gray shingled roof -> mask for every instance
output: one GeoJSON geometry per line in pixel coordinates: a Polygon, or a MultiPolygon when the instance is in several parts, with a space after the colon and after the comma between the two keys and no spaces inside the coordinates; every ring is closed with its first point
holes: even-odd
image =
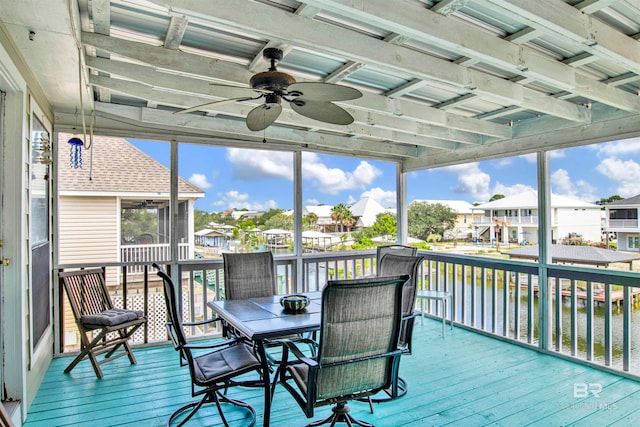
{"type": "Polygon", "coordinates": [[[627,205],[640,205],[640,194],[625,199],[619,200],[614,201],[610,203],[607,203],[606,206],[627,205]]]}
{"type": "MultiPolygon", "coordinates": [[[[619,262],[628,263],[634,260],[640,259],[640,254],[616,251],[587,246],[577,246],[553,244],[550,248],[553,262],[601,265],[606,265],[619,262]]],[[[539,250],[538,245],[533,245],[511,250],[502,251],[503,254],[508,255],[512,258],[538,259],[539,250]]]]}
{"type": "MultiPolygon", "coordinates": [[[[75,135],[60,133],[59,138],[58,161],[59,191],[115,192],[126,193],[169,193],[170,185],[170,174],[169,169],[128,142],[123,138],[98,136],[94,136],[93,157],[91,167],[91,181],[89,177],[91,154],[89,150],[83,150],[83,169],[77,169],[69,168],[69,148],[68,139],[74,136],[84,139],[84,135],[75,135]]],[[[196,196],[202,196],[203,191],[183,178],[179,178],[178,188],[180,193],[192,193],[196,196]]]]}

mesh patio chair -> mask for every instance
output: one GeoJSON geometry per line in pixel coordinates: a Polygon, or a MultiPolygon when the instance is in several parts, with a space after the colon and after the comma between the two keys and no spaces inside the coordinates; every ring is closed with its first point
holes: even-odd
{"type": "Polygon", "coordinates": [[[68,374],[78,363],[86,358],[90,360],[97,377],[102,379],[103,375],[100,365],[127,355],[131,363],[135,365],[136,361],[128,341],[139,328],[146,323],[146,318],[142,311],[114,308],[105,283],[105,271],[102,267],[82,270],[59,272],[58,277],[67,295],[79,332],[81,343],[81,351],[65,370],[68,374]],[[96,357],[106,352],[105,357],[100,360],[96,357]],[[119,348],[124,351],[118,353],[119,348]]]}
{"type": "Polygon", "coordinates": [[[225,299],[241,299],[259,297],[272,296],[276,294],[275,264],[272,252],[256,252],[252,253],[223,253],[224,287],[225,299]]]}
{"type": "Polygon", "coordinates": [[[378,246],[376,253],[376,265],[379,266],[382,258],[385,254],[389,254],[409,256],[417,256],[417,248],[409,246],[397,244],[391,244],[393,245],[378,246]]]}
{"type": "MultiPolygon", "coordinates": [[[[411,276],[403,288],[402,309],[402,324],[398,344],[398,348],[405,354],[411,354],[412,337],[415,318],[420,314],[414,310],[416,302],[416,295],[420,268],[424,258],[420,256],[413,256],[397,255],[391,252],[382,256],[378,269],[378,277],[405,275],[411,276]]],[[[370,400],[378,402],[385,401],[403,396],[407,391],[407,385],[405,380],[398,376],[395,382],[391,389],[384,390],[388,397],[375,397],[370,400]]]]}
{"type": "Polygon", "coordinates": [[[307,418],[313,417],[315,407],[334,404],[331,417],[308,424],[313,427],[325,423],[345,422],[349,425],[355,424],[366,427],[372,424],[351,417],[347,402],[372,395],[391,386],[397,374],[401,352],[397,346],[402,318],[402,289],[409,276],[370,278],[352,280],[330,281],[323,290],[321,318],[317,358],[307,357],[293,342],[286,343],[283,358],[278,374],[279,381],[291,394],[303,410],[307,418]],[[290,360],[290,353],[295,357],[290,360]]]}
{"type": "Polygon", "coordinates": [[[225,403],[246,409],[250,416],[249,426],[254,426],[256,417],[254,407],[243,401],[226,396],[227,389],[235,386],[254,387],[263,387],[263,383],[259,378],[255,380],[248,379],[236,380],[239,376],[255,371],[260,375],[261,363],[255,355],[251,346],[243,339],[237,338],[205,344],[188,343],[183,328],[180,311],[178,307],[175,288],[171,279],[165,272],[154,264],[158,271],[158,276],[162,278],[168,318],[166,325],[170,337],[176,350],[186,359],[191,379],[191,391],[192,397],[204,396],[199,400],[183,406],[171,414],[167,422],[167,427],[185,412],[190,410],[189,414],[177,425],[181,426],[190,420],[203,405],[214,402],[224,426],[229,426],[221,405],[225,403]],[[194,349],[199,353],[194,355],[194,349]]]}
{"type": "MultiPolygon", "coordinates": [[[[224,279],[225,299],[240,299],[271,296],[276,295],[275,261],[271,252],[257,252],[253,253],[223,253],[224,269],[224,279]]],[[[299,334],[282,336],[282,339],[293,340],[304,342],[310,347],[311,351],[315,351],[315,343],[312,338],[303,336],[299,334]]],[[[272,353],[268,351],[267,356],[271,365],[279,364],[279,360],[272,353]]],[[[276,339],[268,342],[266,348],[281,347],[281,342],[276,339]]],[[[236,335],[234,331],[225,326],[225,334],[236,335]]]]}

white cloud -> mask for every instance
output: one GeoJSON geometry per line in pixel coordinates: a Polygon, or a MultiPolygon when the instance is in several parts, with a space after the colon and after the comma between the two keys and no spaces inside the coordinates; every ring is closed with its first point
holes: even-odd
{"type": "Polygon", "coordinates": [[[527,191],[536,190],[532,187],[527,185],[521,184],[516,184],[512,186],[506,186],[498,182],[494,187],[493,191],[490,197],[497,194],[501,194],[507,197],[515,195],[527,191]]]}
{"type": "Polygon", "coordinates": [[[250,195],[247,193],[241,193],[235,190],[232,190],[225,193],[218,193],[219,200],[213,203],[214,206],[224,209],[245,209],[261,211],[278,207],[277,202],[273,200],[269,200],[265,202],[250,201],[250,195]]]}
{"type": "Polygon", "coordinates": [[[640,154],[640,138],[630,138],[630,139],[615,141],[608,143],[595,145],[599,153],[605,156],[612,156],[614,157],[622,155],[636,154],[640,154]]]}
{"type": "Polygon", "coordinates": [[[320,204],[320,201],[316,199],[308,199],[305,201],[305,205],[308,206],[316,206],[320,204]]]}
{"type": "Polygon", "coordinates": [[[363,198],[367,197],[375,200],[379,203],[386,208],[395,208],[397,200],[395,191],[387,191],[377,187],[376,188],[372,188],[362,193],[360,197],[363,198]]]}
{"type": "Polygon", "coordinates": [[[614,192],[623,197],[630,197],[638,194],[638,183],[640,180],[640,164],[632,160],[627,160],[625,161],[613,158],[607,158],[600,163],[596,168],[597,171],[612,180],[617,181],[617,188],[614,192]]]}
{"type": "MultiPolygon", "coordinates": [[[[302,167],[303,179],[313,185],[322,193],[334,195],[346,190],[363,189],[370,185],[382,172],[366,161],[361,161],[353,171],[345,171],[339,168],[331,168],[322,162],[317,154],[306,152],[302,154],[302,167]]],[[[227,159],[232,166],[232,173],[237,179],[256,180],[271,177],[293,180],[293,157],[291,153],[281,152],[273,152],[258,150],[250,150],[230,148],[227,152],[227,159]]]]}
{"type": "Polygon", "coordinates": [[[274,151],[250,150],[234,148],[229,148],[227,151],[227,160],[232,166],[232,172],[235,178],[246,180],[257,180],[269,177],[282,178],[289,180],[293,180],[293,157],[291,153],[274,151]]]}
{"type": "Polygon", "coordinates": [[[521,155],[520,157],[530,163],[536,163],[537,161],[537,154],[535,153],[528,153],[530,154],[521,155]]]}
{"type": "Polygon", "coordinates": [[[552,189],[555,194],[571,197],[577,197],[577,190],[572,182],[568,172],[564,169],[558,169],[551,175],[551,179],[552,189]]]}
{"type": "Polygon", "coordinates": [[[478,162],[449,166],[442,169],[445,171],[457,175],[457,186],[453,189],[457,193],[468,194],[476,200],[483,201],[487,201],[491,196],[489,188],[491,178],[490,175],[480,169],[478,162]]]}
{"type": "Polygon", "coordinates": [[[556,194],[578,199],[588,202],[593,202],[599,199],[596,193],[596,188],[585,180],[579,180],[574,183],[571,179],[568,171],[564,169],[557,169],[551,176],[552,191],[556,194]]]}
{"type": "Polygon", "coordinates": [[[191,177],[187,180],[190,182],[195,185],[204,190],[212,187],[212,185],[207,179],[206,175],[197,173],[195,173],[191,175],[191,177]]]}
{"type": "Polygon", "coordinates": [[[346,190],[363,189],[370,185],[382,172],[366,161],[361,161],[355,169],[350,173],[338,168],[330,168],[320,161],[319,157],[314,153],[303,153],[302,160],[302,174],[305,181],[310,182],[321,192],[327,194],[334,195],[346,190]]]}

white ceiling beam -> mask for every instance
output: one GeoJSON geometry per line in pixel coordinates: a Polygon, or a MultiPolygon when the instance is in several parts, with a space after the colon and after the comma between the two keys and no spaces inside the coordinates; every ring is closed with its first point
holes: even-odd
{"type": "Polygon", "coordinates": [[[640,75],[634,73],[628,72],[630,73],[625,73],[605,80],[606,83],[613,86],[617,86],[625,84],[634,82],[640,80],[640,75]]]}
{"type": "Polygon", "coordinates": [[[617,63],[636,73],[640,73],[640,49],[637,42],[632,38],[597,19],[566,3],[553,0],[538,0],[534,2],[529,0],[487,0],[486,2],[501,7],[501,12],[517,18],[528,25],[554,34],[559,37],[571,40],[583,46],[585,50],[601,58],[617,63]]]}
{"type": "Polygon", "coordinates": [[[348,76],[352,74],[364,66],[364,64],[352,61],[349,61],[322,79],[326,83],[336,83],[342,80],[348,76]]]}
{"type": "Polygon", "coordinates": [[[521,30],[515,33],[511,34],[504,38],[504,40],[517,44],[523,44],[528,42],[538,37],[542,34],[542,31],[530,27],[521,30]]]}
{"type": "Polygon", "coordinates": [[[560,123],[556,118],[548,117],[537,119],[533,125],[526,126],[526,130],[517,134],[507,145],[501,143],[484,145],[480,147],[468,147],[452,152],[429,152],[413,159],[408,159],[403,162],[404,172],[428,168],[473,162],[480,158],[484,160],[502,158],[532,153],[542,150],[568,148],[640,136],[640,114],[611,110],[609,114],[600,115],[596,113],[592,124],[584,125],[564,121],[560,123]]]}
{"type": "MultiPolygon", "coordinates": [[[[138,80],[158,81],[158,87],[164,87],[175,90],[181,90],[185,93],[197,93],[201,95],[209,95],[213,98],[232,98],[246,96],[247,92],[246,87],[251,74],[238,65],[218,60],[210,60],[186,53],[169,51],[165,49],[126,40],[110,38],[83,32],[83,40],[91,44],[96,45],[122,56],[144,62],[158,69],[168,70],[188,76],[192,76],[192,82],[186,87],[177,88],[173,85],[185,79],[176,79],[174,74],[159,72],[151,68],[128,71],[135,65],[117,61],[111,63],[95,60],[90,64],[97,69],[123,75],[138,80]],[[237,84],[239,89],[222,87],[208,84],[215,78],[237,84]]],[[[499,138],[509,138],[512,130],[506,126],[447,113],[418,103],[399,99],[391,100],[383,96],[365,92],[361,98],[348,102],[351,108],[363,110],[373,114],[382,114],[386,113],[395,119],[400,116],[407,120],[413,120],[422,123],[499,138]]],[[[86,59],[92,62],[92,57],[86,59]]]]}
{"type": "MultiPolygon", "coordinates": [[[[395,142],[418,146],[446,149],[457,149],[461,143],[472,144],[480,144],[487,141],[480,136],[441,127],[436,127],[420,124],[407,120],[357,111],[352,111],[346,106],[349,112],[353,114],[355,120],[353,124],[344,126],[322,123],[299,115],[285,105],[283,111],[276,123],[298,127],[313,127],[329,132],[338,132],[353,136],[372,138],[380,140],[391,140],[395,142]],[[455,141],[450,138],[459,139],[462,141],[455,141]]],[[[91,76],[91,85],[107,88],[114,92],[126,94],[160,104],[184,107],[200,104],[207,101],[197,96],[189,95],[175,91],[158,90],[146,85],[126,80],[96,76],[91,76]]],[[[222,114],[239,118],[243,118],[256,106],[264,101],[257,100],[253,102],[245,102],[225,105],[214,110],[222,114]]]]}
{"type": "MultiPolygon", "coordinates": [[[[96,33],[108,36],[110,35],[111,13],[110,0],[96,0],[91,2],[91,13],[93,20],[93,31],[96,33]]],[[[109,90],[101,87],[97,92],[97,100],[104,102],[111,102],[111,94],[109,90]]],[[[109,52],[97,49],[94,54],[99,57],[109,58],[109,52]]],[[[85,52],[85,64],[87,56],[85,52]]],[[[85,75],[88,75],[85,69],[85,75]]]]}
{"type": "Polygon", "coordinates": [[[385,95],[390,98],[398,98],[424,86],[427,83],[423,80],[418,79],[414,79],[398,87],[393,89],[386,92],[385,95]]]}
{"type": "Polygon", "coordinates": [[[442,15],[446,16],[454,13],[466,6],[470,0],[442,0],[435,4],[431,9],[431,11],[436,12],[442,15]]]}
{"type": "Polygon", "coordinates": [[[188,115],[176,116],[169,112],[154,109],[125,106],[119,106],[101,103],[98,110],[130,119],[135,119],[144,124],[156,127],[162,127],[205,130],[212,132],[219,136],[237,139],[247,138],[253,140],[265,138],[266,140],[280,143],[287,142],[294,146],[303,148],[308,144],[347,152],[360,155],[367,153],[372,154],[388,154],[398,157],[416,157],[420,152],[420,148],[399,144],[392,144],[344,136],[308,132],[304,130],[272,125],[263,132],[256,133],[248,130],[243,122],[236,120],[231,120],[218,117],[214,120],[204,116],[188,115]]]}
{"type": "MultiPolygon", "coordinates": [[[[269,39],[295,40],[297,46],[345,57],[351,60],[398,70],[412,74],[419,78],[429,80],[434,79],[491,99],[499,103],[514,104],[543,113],[565,118],[572,121],[589,122],[589,114],[580,107],[565,101],[550,98],[538,92],[483,72],[466,68],[401,46],[394,46],[379,40],[341,28],[295,15],[258,3],[233,0],[218,0],[215,4],[190,0],[149,0],[159,4],[170,4],[172,8],[186,14],[189,10],[199,15],[210,15],[212,21],[220,23],[257,34],[269,39]],[[241,4],[252,10],[251,14],[238,14],[237,11],[241,4]]],[[[381,10],[382,15],[386,15],[387,1],[369,0],[362,5],[368,9],[370,2],[375,2],[379,6],[385,6],[381,10]]],[[[347,13],[361,19],[369,19],[370,14],[362,14],[349,7],[347,13]]],[[[622,94],[615,103],[630,108],[626,103],[626,99],[622,94]]],[[[422,8],[415,8],[419,11],[430,13],[441,21],[443,17],[422,8]]],[[[308,1],[303,1],[314,6],[322,7],[325,2],[308,1]]],[[[419,26],[424,28],[432,25],[421,20],[419,26]]],[[[404,4],[397,12],[403,12],[410,4],[404,4]]],[[[415,20],[415,17],[407,17],[407,12],[398,17],[415,20]]],[[[400,29],[406,26],[396,24],[400,29]]],[[[639,100],[636,107],[640,110],[639,100]]]]}
{"type": "Polygon", "coordinates": [[[599,58],[590,53],[584,52],[583,53],[567,58],[562,61],[564,64],[569,65],[573,67],[580,67],[593,62],[597,61],[599,58]]]}
{"type": "Polygon", "coordinates": [[[620,1],[621,0],[584,0],[572,6],[584,13],[588,14],[592,14],[612,5],[620,1]]]}
{"type": "Polygon", "coordinates": [[[169,26],[165,38],[164,46],[166,49],[177,50],[180,46],[186,30],[188,26],[188,19],[184,17],[174,15],[171,18],[169,26]]]}
{"type": "MultiPolygon", "coordinates": [[[[533,78],[554,86],[559,90],[566,90],[627,111],[640,111],[640,98],[625,91],[617,89],[610,91],[597,87],[605,85],[596,80],[587,78],[572,67],[566,65],[531,48],[513,43],[478,28],[474,25],[461,20],[445,19],[440,15],[413,3],[406,3],[393,14],[384,13],[389,3],[385,0],[368,0],[356,8],[351,0],[301,0],[302,2],[324,8],[334,13],[339,13],[380,26],[396,33],[427,43],[432,43],[467,57],[476,58],[483,62],[524,76],[533,78]],[[592,93],[591,88],[598,89],[592,93]]],[[[529,0],[514,0],[514,2],[528,3],[529,8],[537,10],[545,7],[529,0]]],[[[636,62],[634,67],[640,70],[640,62],[636,62]]],[[[506,1],[490,0],[494,2],[509,3],[506,1]]],[[[603,27],[603,32],[614,33],[610,28],[607,32],[603,27]]],[[[549,4],[547,8],[553,11],[554,7],[549,4]]],[[[579,14],[573,7],[566,7],[579,14]]],[[[553,0],[554,6],[559,3],[553,0]]]]}
{"type": "Polygon", "coordinates": [[[438,104],[434,105],[434,108],[437,108],[445,110],[455,108],[459,106],[463,105],[477,98],[474,94],[466,94],[457,97],[450,100],[445,101],[438,104]]]}

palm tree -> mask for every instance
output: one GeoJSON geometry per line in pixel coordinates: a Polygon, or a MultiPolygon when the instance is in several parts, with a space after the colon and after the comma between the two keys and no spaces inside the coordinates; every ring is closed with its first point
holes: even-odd
{"type": "Polygon", "coordinates": [[[311,212],[304,216],[303,221],[307,223],[312,229],[315,229],[315,224],[316,224],[318,220],[318,215],[313,212],[311,212]]]}
{"type": "Polygon", "coordinates": [[[332,208],[331,212],[331,216],[332,220],[336,223],[336,225],[340,224],[340,232],[342,232],[345,224],[345,218],[353,218],[353,215],[348,207],[343,203],[339,203],[332,208]]]}

